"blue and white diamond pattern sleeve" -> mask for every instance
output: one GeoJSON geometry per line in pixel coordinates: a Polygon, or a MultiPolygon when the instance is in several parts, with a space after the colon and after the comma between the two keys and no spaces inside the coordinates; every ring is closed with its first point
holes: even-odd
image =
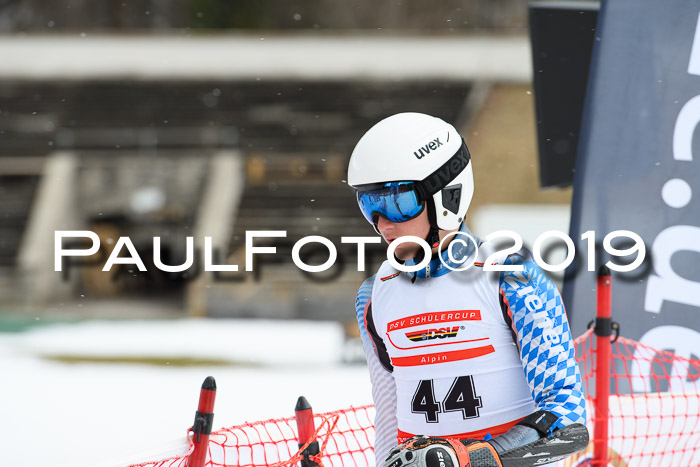
{"type": "Polygon", "coordinates": [[[534,262],[517,255],[512,255],[505,260],[504,264],[523,264],[523,271],[502,272],[500,278],[500,292],[511,327],[516,337],[526,378],[530,387],[532,396],[539,410],[546,410],[560,416],[552,429],[578,422],[585,424],[586,418],[586,408],[579,368],[575,358],[575,349],[564,307],[560,294],[555,285],[544,271],[534,262]]]}
{"type": "Polygon", "coordinates": [[[358,292],[356,300],[356,313],[360,335],[369,370],[372,389],[372,395],[376,410],[374,423],[375,427],[375,435],[374,452],[377,465],[386,458],[390,449],[396,445],[398,428],[396,413],[397,404],[395,382],[391,373],[386,369],[381,364],[371,337],[366,325],[367,310],[370,303],[375,275],[363,282],[358,292]]]}

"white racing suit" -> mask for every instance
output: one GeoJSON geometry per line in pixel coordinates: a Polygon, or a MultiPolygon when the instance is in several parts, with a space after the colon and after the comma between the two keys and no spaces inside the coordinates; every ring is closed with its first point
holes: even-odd
{"type": "MultiPolygon", "coordinates": [[[[585,402],[573,343],[561,297],[555,285],[525,251],[503,256],[492,244],[476,241],[479,250],[470,242],[452,242],[439,258],[433,258],[429,265],[416,273],[399,272],[385,260],[377,273],[361,284],[356,301],[357,320],[369,369],[376,412],[375,454],[377,465],[381,465],[391,447],[413,435],[484,439],[504,433],[524,417],[537,410],[550,411],[559,417],[552,430],[573,423],[585,423],[585,402]],[[521,271],[487,272],[483,265],[523,266],[521,271]],[[444,265],[456,268],[473,260],[474,265],[462,271],[454,271],[444,265]]],[[[464,233],[474,236],[463,226],[464,233]]]]}

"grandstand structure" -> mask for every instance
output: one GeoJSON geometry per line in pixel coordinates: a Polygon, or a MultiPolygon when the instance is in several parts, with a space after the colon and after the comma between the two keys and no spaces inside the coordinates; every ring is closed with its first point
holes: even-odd
{"type": "MultiPolygon", "coordinates": [[[[464,127],[478,107],[483,88],[493,83],[527,83],[531,77],[529,49],[526,37],[443,37],[417,38],[353,37],[288,37],[214,36],[197,37],[129,36],[75,37],[11,36],[0,42],[0,176],[0,291],[7,302],[40,304],[84,294],[93,298],[136,295],[176,297],[194,315],[340,318],[354,298],[354,290],[368,272],[357,272],[356,246],[341,247],[339,237],[377,235],[358,214],[352,191],[343,180],[351,150],[364,131],[380,119],[400,111],[424,111],[464,127]],[[164,273],[152,267],[153,236],[161,236],[163,262],[180,265],[185,259],[185,236],[194,236],[199,247],[204,236],[212,236],[218,263],[239,264],[239,273],[202,274],[200,256],[192,269],[181,273],[164,273]],[[91,230],[99,235],[103,251],[91,262],[60,273],[53,271],[53,233],[57,230],[91,230]],[[331,270],[309,277],[292,264],[290,251],[296,239],[319,234],[338,244],[341,259],[331,270]],[[245,272],[244,236],[250,230],[286,230],[288,237],[274,241],[279,254],[259,259],[255,272],[245,272]],[[144,273],[124,264],[107,273],[100,269],[118,236],[129,236],[148,268],[144,273]]],[[[324,263],[328,252],[311,248],[305,251],[310,264],[324,263]]],[[[382,259],[370,253],[368,271],[382,259]]]]}

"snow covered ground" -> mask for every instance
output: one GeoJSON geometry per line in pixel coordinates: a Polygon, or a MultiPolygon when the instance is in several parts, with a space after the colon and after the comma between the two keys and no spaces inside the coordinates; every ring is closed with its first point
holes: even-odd
{"type": "MultiPolygon", "coordinates": [[[[358,348],[349,346],[341,324],[333,322],[244,320],[181,319],[138,321],[93,321],[37,327],[22,333],[0,333],[0,417],[0,439],[3,455],[0,465],[27,467],[42,466],[122,466],[186,451],[186,430],[192,425],[202,382],[207,375],[215,376],[218,387],[214,423],[215,429],[253,421],[293,416],[297,397],[304,394],[317,413],[372,403],[369,379],[365,365],[342,363],[350,355],[357,357],[358,348]]],[[[700,450],[688,449],[697,445],[698,394],[689,391],[684,398],[667,395],[611,397],[610,408],[612,415],[626,415],[611,424],[612,448],[636,465],[700,465],[700,450]],[[670,451],[672,446],[683,446],[687,451],[670,451]]]]}
{"type": "Polygon", "coordinates": [[[17,334],[0,334],[0,367],[3,371],[0,381],[0,437],[3,448],[2,465],[23,466],[109,466],[144,460],[152,454],[185,445],[185,435],[194,418],[201,384],[206,376],[215,376],[218,386],[214,424],[216,429],[249,421],[292,416],[297,397],[304,394],[317,413],[371,403],[369,378],[364,364],[343,364],[343,355],[347,350],[344,333],[340,324],[332,322],[188,319],[160,321],[97,321],[41,327],[17,334]],[[210,362],[204,365],[182,366],[183,357],[210,362]],[[152,363],[122,363],[141,358],[150,359],[152,363]]]}

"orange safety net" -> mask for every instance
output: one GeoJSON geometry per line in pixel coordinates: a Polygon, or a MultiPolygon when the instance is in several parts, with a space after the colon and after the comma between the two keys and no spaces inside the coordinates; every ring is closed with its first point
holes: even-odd
{"type": "MultiPolygon", "coordinates": [[[[594,424],[602,422],[595,414],[596,336],[590,330],[575,340],[577,360],[580,364],[584,387],[588,400],[588,426],[592,441],[585,451],[557,464],[563,467],[590,465],[609,465],[619,467],[643,465],[658,466],[700,466],[700,360],[688,359],[623,338],[616,339],[612,346],[608,428],[608,462],[593,461],[594,424]]],[[[278,467],[299,465],[305,446],[298,446],[295,417],[247,423],[211,433],[205,467],[278,467]]],[[[373,450],[374,432],[373,422],[374,410],[373,405],[314,415],[316,430],[315,434],[320,446],[320,455],[309,458],[321,466],[330,467],[375,466],[373,450]]],[[[187,467],[187,459],[193,448],[191,444],[189,451],[184,455],[135,465],[131,467],[187,467]]]]}
{"type": "MultiPolygon", "coordinates": [[[[272,467],[293,466],[298,464],[303,457],[302,453],[309,444],[298,446],[296,421],[294,417],[253,422],[213,431],[209,441],[206,467],[254,467],[261,466],[272,467]]],[[[317,456],[310,456],[310,460],[322,466],[330,467],[353,466],[364,467],[374,465],[373,443],[374,439],[374,407],[370,405],[345,409],[321,414],[313,414],[316,428],[314,437],[319,443],[321,453],[317,456]]],[[[130,467],[187,467],[187,458],[193,449],[192,445],[186,454],[156,461],[137,464],[130,467]]]]}
{"type": "Polygon", "coordinates": [[[609,402],[607,449],[607,461],[592,461],[595,423],[606,423],[596,412],[595,380],[597,372],[597,342],[592,329],[576,339],[577,359],[581,368],[584,390],[587,395],[588,423],[591,440],[586,451],[564,462],[563,466],[598,465],[621,467],[630,466],[700,466],[700,360],[685,358],[663,350],[655,349],[641,343],[621,337],[612,343],[610,366],[609,402]]]}

